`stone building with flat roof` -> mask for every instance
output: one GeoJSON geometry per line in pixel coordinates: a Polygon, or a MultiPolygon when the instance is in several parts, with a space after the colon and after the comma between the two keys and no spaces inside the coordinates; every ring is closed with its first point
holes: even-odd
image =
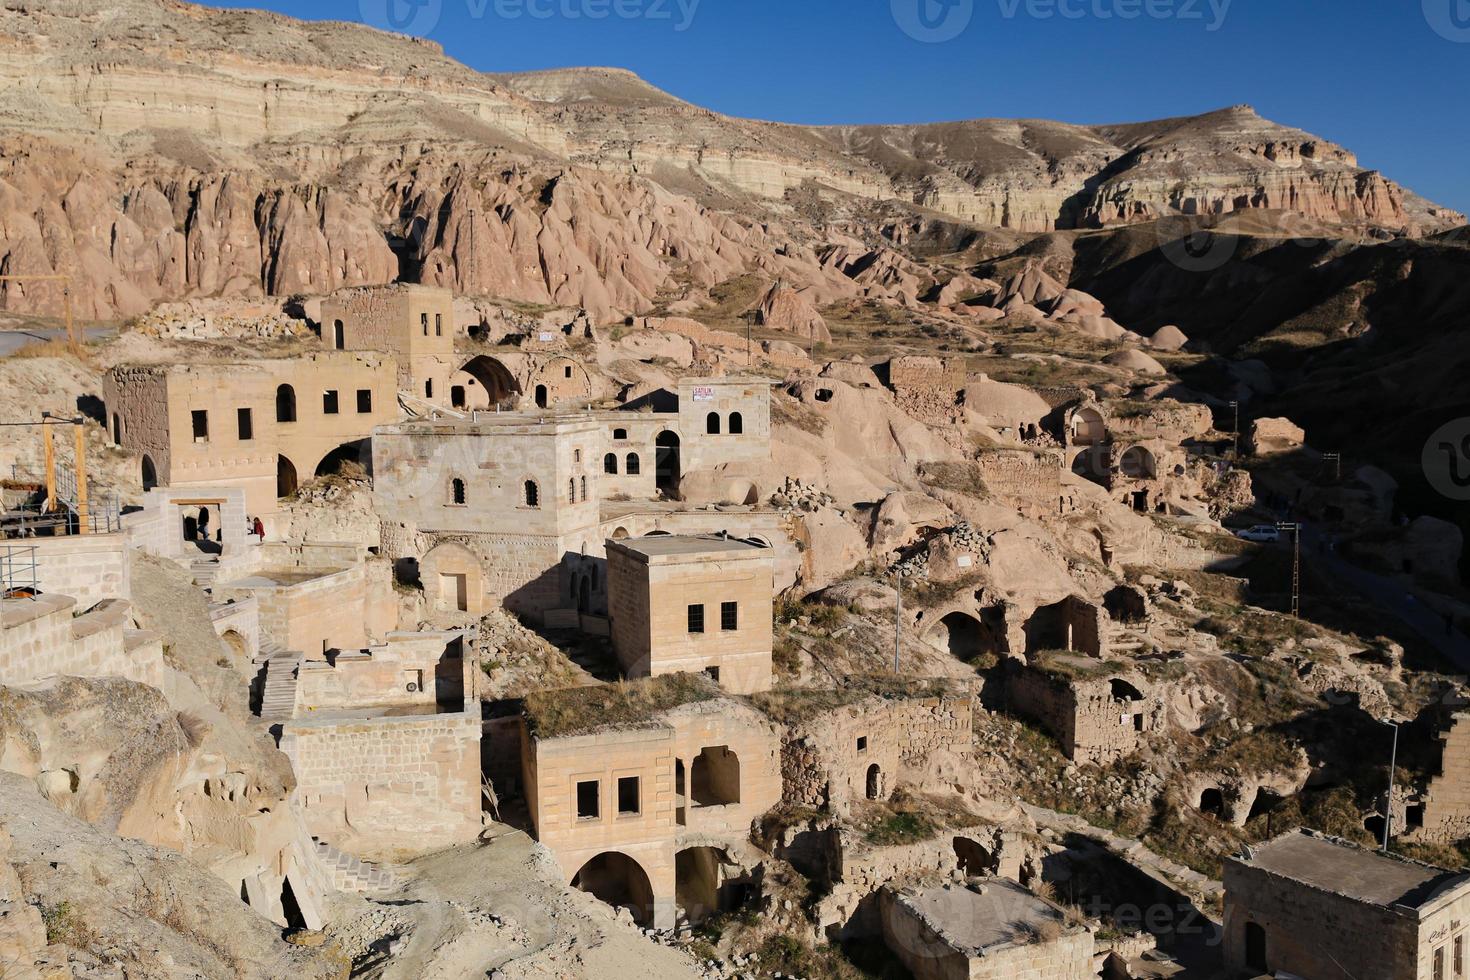
{"type": "Polygon", "coordinates": [[[1470,967],[1470,872],[1446,870],[1298,829],[1248,849],[1225,862],[1224,954],[1226,967],[1253,976],[1270,973],[1315,978],[1380,977],[1395,980],[1448,980],[1465,976],[1470,967]]]}
{"type": "Polygon", "coordinates": [[[114,367],[105,377],[102,390],[113,443],[139,455],[143,488],[241,487],[245,490],[247,512],[254,516],[276,514],[278,500],[314,476],[335,471],[344,461],[370,466],[369,440],[374,427],[398,418],[396,368],[393,358],[375,353],[321,352],[299,358],[114,367]]]}
{"type": "MultiPolygon", "coordinates": [[[[712,696],[714,688],[707,688],[693,700],[634,723],[608,724],[600,702],[611,689],[580,689],[542,695],[544,699],[586,701],[573,712],[560,711],[583,722],[573,725],[540,715],[532,703],[521,734],[522,774],[531,818],[537,839],[552,851],[570,883],[615,906],[629,908],[638,924],[664,929],[738,903],[730,894],[734,867],[728,856],[747,842],[752,822],[781,800],[780,739],[770,720],[739,702],[712,696]]],[[[657,679],[645,683],[658,686],[669,682],[657,679]]]]}
{"type": "Polygon", "coordinates": [[[373,434],[374,504],[383,524],[383,550],[395,559],[417,559],[427,598],[439,609],[481,615],[502,603],[513,611],[537,615],[569,604],[565,562],[601,551],[599,466],[602,428],[587,416],[479,413],[468,419],[422,420],[381,427],[373,434]]]}
{"type": "Polygon", "coordinates": [[[1085,925],[1071,923],[1059,907],[1005,878],[987,878],[967,886],[947,885],[922,889],[885,889],[879,893],[884,943],[918,980],[1092,980],[1099,974],[1094,963],[1094,937],[1085,925]]]}
{"type": "Polygon", "coordinates": [[[606,542],[608,602],[611,635],[622,672],[629,677],[645,677],[680,672],[705,673],[732,693],[747,694],[770,689],[772,682],[772,633],[774,554],[772,549],[748,541],[718,536],[653,535],[606,542]]]}
{"type": "Polygon", "coordinates": [[[453,297],[450,290],[412,284],[397,283],[341,289],[322,301],[321,334],[323,344],[332,350],[375,351],[391,354],[397,362],[397,387],[429,401],[449,404],[450,380],[456,369],[453,297]]]}

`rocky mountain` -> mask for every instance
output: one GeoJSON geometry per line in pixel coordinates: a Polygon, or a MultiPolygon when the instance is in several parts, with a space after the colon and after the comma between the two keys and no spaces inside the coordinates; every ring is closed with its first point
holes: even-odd
{"type": "MultiPolygon", "coordinates": [[[[599,316],[637,312],[746,271],[842,288],[812,251],[832,236],[804,221],[791,196],[814,193],[841,208],[898,207],[1022,233],[1137,222],[1169,215],[1283,208],[1352,229],[1414,235],[1444,230],[1464,221],[1357,164],[1351,152],[1238,107],[1188,119],[1093,128],[1041,121],[986,120],[919,126],[802,127],[731,118],[688,104],[618,69],[588,69],[501,75],[478,73],[446,57],[435,44],[344,23],[302,22],[271,13],[215,9],[165,0],[43,0],[0,7],[0,133],[0,269],[11,274],[68,272],[79,314],[100,319],[135,314],[159,300],[194,295],[313,292],[401,277],[520,300],[584,306],[599,316]]],[[[0,305],[21,312],[58,312],[60,283],[6,283],[0,305]]]]}

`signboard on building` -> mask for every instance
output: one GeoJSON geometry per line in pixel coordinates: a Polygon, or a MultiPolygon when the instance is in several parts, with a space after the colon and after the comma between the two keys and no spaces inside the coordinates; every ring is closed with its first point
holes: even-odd
{"type": "Polygon", "coordinates": [[[713,401],[715,397],[714,388],[711,386],[694,386],[692,397],[695,402],[708,401],[713,401]]]}

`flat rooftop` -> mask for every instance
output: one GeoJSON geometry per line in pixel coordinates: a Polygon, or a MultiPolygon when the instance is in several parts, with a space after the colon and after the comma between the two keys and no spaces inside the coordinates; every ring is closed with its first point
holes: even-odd
{"type": "Polygon", "coordinates": [[[1018,884],[1002,878],[986,879],[979,893],[964,886],[935,887],[913,894],[900,894],[900,901],[919,916],[950,946],[958,951],[977,953],[988,948],[1033,940],[1026,934],[1048,923],[1064,925],[1064,918],[1058,910],[1018,884]]]}
{"type": "Polygon", "coordinates": [[[375,433],[392,434],[501,436],[506,435],[548,435],[600,427],[601,420],[585,412],[575,413],[549,411],[513,412],[499,412],[480,410],[465,418],[445,418],[421,419],[383,425],[376,428],[375,433]]]}
{"type": "Polygon", "coordinates": [[[1367,850],[1349,843],[1296,831],[1253,847],[1249,858],[1238,859],[1241,864],[1266,871],[1290,880],[1384,908],[1399,906],[1419,908],[1449,891],[1470,883],[1470,873],[1443,869],[1367,850]]]}
{"type": "Polygon", "coordinates": [[[710,555],[729,557],[753,556],[771,551],[761,545],[737,538],[714,535],[673,535],[666,534],[612,540],[610,544],[651,561],[661,559],[710,555]]]}

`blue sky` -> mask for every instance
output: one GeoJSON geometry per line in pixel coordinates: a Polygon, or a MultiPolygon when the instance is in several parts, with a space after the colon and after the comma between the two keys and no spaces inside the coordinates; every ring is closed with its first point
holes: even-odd
{"type": "Polygon", "coordinates": [[[1470,81],[1470,0],[267,0],[269,8],[304,18],[366,21],[381,26],[392,3],[399,23],[442,44],[449,55],[484,71],[507,71],[581,65],[625,67],[682,98],[724,113],[792,122],[920,122],[987,116],[1050,118],[1079,123],[1122,122],[1193,113],[1248,102],[1264,115],[1347,146],[1368,166],[1441,203],[1470,212],[1470,114],[1464,105],[1470,81]]]}

